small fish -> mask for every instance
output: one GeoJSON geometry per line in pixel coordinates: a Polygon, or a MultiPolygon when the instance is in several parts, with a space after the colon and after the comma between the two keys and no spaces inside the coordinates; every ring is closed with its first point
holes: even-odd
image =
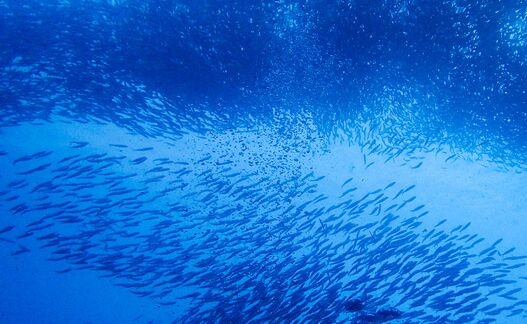
{"type": "Polygon", "coordinates": [[[14,256],[29,252],[31,251],[27,248],[23,246],[19,245],[19,250],[16,251],[10,254],[12,255],[10,256],[14,256]]]}
{"type": "Polygon", "coordinates": [[[154,149],[155,148],[151,147],[146,147],[142,148],[133,150],[139,152],[150,151],[154,149]]]}
{"type": "Polygon", "coordinates": [[[354,188],[351,188],[345,191],[341,194],[339,198],[341,198],[354,191],[357,190],[357,187],[352,187],[354,188]]]}
{"type": "Polygon", "coordinates": [[[312,171],[309,173],[300,180],[303,181],[304,181],[313,176],[314,176],[314,172],[312,171]]]}
{"type": "Polygon", "coordinates": [[[412,185],[410,186],[406,189],[402,192],[405,193],[416,187],[416,185],[412,185]]]}
{"type": "Polygon", "coordinates": [[[434,227],[437,227],[443,224],[447,221],[447,219],[443,219],[443,220],[436,224],[434,227]]]}
{"type": "Polygon", "coordinates": [[[345,302],[344,303],[344,310],[347,312],[355,312],[362,311],[365,307],[365,302],[359,299],[352,299],[345,302]]]}
{"type": "Polygon", "coordinates": [[[471,222],[469,222],[464,226],[462,227],[464,228],[461,228],[460,232],[462,232],[468,228],[471,224],[471,222]]]}
{"type": "Polygon", "coordinates": [[[424,163],[422,161],[420,162],[416,165],[410,168],[415,169],[416,169],[420,167],[422,167],[420,166],[424,163]]]}
{"type": "Polygon", "coordinates": [[[55,272],[61,274],[67,273],[73,270],[71,269],[73,268],[64,268],[66,269],[58,270],[55,272]]]}
{"type": "Polygon", "coordinates": [[[391,187],[395,185],[397,183],[394,181],[392,182],[386,186],[385,186],[383,190],[386,190],[391,187]]]}
{"type": "Polygon", "coordinates": [[[341,185],[341,187],[342,189],[345,185],[346,187],[346,184],[350,183],[353,179],[353,177],[352,177],[348,179],[341,185]]]}
{"type": "Polygon", "coordinates": [[[10,225],[8,226],[7,226],[2,229],[0,229],[0,234],[3,234],[11,231],[15,226],[14,225],[10,225]]]}
{"type": "Polygon", "coordinates": [[[77,149],[82,148],[88,145],[90,143],[86,142],[73,141],[71,142],[70,143],[70,147],[74,149],[77,149]]]}
{"type": "Polygon", "coordinates": [[[198,160],[197,163],[201,163],[206,161],[212,158],[212,155],[208,154],[210,155],[208,155],[203,158],[198,160]]]}
{"type": "Polygon", "coordinates": [[[44,170],[50,166],[51,166],[51,163],[47,163],[45,164],[44,164],[29,170],[21,172],[16,173],[22,175],[27,175],[40,171],[44,170]]]}
{"type": "Polygon", "coordinates": [[[420,210],[421,209],[425,207],[425,205],[419,205],[419,206],[411,210],[411,212],[415,212],[420,210]]]}
{"type": "Polygon", "coordinates": [[[134,160],[130,161],[130,163],[135,164],[140,164],[146,161],[147,159],[147,158],[143,156],[134,160]]]}
{"type": "Polygon", "coordinates": [[[54,151],[43,151],[30,155],[23,156],[13,161],[13,164],[17,164],[18,163],[28,161],[35,159],[37,159],[48,156],[54,153],[52,152],[54,151]]]}
{"type": "Polygon", "coordinates": [[[456,154],[454,154],[450,156],[444,161],[447,162],[452,159],[456,157],[456,154]]]}

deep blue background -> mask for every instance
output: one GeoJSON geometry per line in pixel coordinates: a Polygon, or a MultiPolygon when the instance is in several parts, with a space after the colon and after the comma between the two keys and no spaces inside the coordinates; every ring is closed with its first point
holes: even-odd
{"type": "MultiPolygon", "coordinates": [[[[37,1],[3,1],[0,24],[1,64],[7,65],[17,56],[23,56],[23,64],[43,64],[62,76],[64,86],[81,97],[95,97],[102,101],[112,99],[112,88],[102,88],[96,81],[111,82],[117,77],[139,80],[171,98],[183,96],[195,103],[233,110],[233,102],[244,103],[260,113],[268,113],[272,105],[283,101],[308,105],[321,119],[337,114],[343,118],[353,117],[382,87],[396,87],[405,83],[424,87],[429,95],[436,97],[441,124],[434,126],[472,134],[474,129],[497,133],[506,141],[525,149],[527,55],[524,1],[384,1],[290,1],[263,2],[255,1],[37,1]]],[[[20,95],[29,95],[33,89],[30,85],[16,84],[16,76],[8,76],[9,84],[3,87],[0,94],[5,105],[13,110],[20,95]]],[[[31,116],[46,115],[46,107],[33,109],[31,116]]],[[[89,108],[81,106],[79,110],[89,115],[89,108]]]]}

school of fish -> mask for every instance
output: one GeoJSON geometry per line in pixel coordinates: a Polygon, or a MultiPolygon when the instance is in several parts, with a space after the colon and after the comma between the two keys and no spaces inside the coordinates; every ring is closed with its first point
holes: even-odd
{"type": "MultiPolygon", "coordinates": [[[[430,215],[415,186],[390,181],[364,193],[360,172],[335,184],[309,166],[335,142],[360,147],[361,153],[355,157],[368,171],[376,168],[375,156],[385,162],[397,161],[403,169],[417,170],[427,163],[424,153],[445,154],[445,163],[461,159],[477,162],[486,157],[505,171],[516,168],[527,170],[524,155],[483,153],[463,156],[463,148],[450,149],[443,132],[427,131],[425,126],[437,121],[438,115],[409,110],[413,100],[403,101],[401,97],[413,97],[425,110],[428,96],[419,87],[385,88],[384,94],[392,103],[384,111],[366,111],[352,120],[344,118],[334,122],[331,112],[324,116],[325,123],[316,122],[318,110],[298,101],[282,106],[279,101],[264,106],[265,94],[242,113],[243,104],[214,107],[168,96],[105,66],[64,48],[66,41],[51,45],[38,63],[26,55],[14,56],[0,74],[0,86],[7,90],[0,117],[0,244],[8,247],[11,259],[43,250],[49,262],[56,264],[59,275],[82,270],[97,273],[102,279],[167,308],[185,304],[183,313],[174,315],[174,323],[492,323],[498,318],[527,320],[527,301],[519,297],[526,282],[527,256],[516,253],[516,247],[502,245],[502,239],[490,242],[460,218],[442,220],[431,227],[423,223],[430,215]],[[80,137],[65,142],[39,143],[39,150],[24,149],[24,138],[5,137],[5,133],[18,128],[33,127],[36,133],[50,125],[99,129],[109,124],[119,130],[122,137],[102,137],[93,142],[80,137]],[[389,125],[387,116],[396,121],[389,125]]],[[[56,38],[69,37],[67,28],[56,38]]],[[[92,50],[98,46],[96,41],[86,46],[92,50]]]]}

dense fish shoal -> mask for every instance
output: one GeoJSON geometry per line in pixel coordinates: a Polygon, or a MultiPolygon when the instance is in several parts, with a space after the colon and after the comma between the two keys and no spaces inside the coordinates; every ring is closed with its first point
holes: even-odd
{"type": "MultiPolygon", "coordinates": [[[[1,228],[12,258],[43,252],[48,262],[56,264],[57,275],[88,271],[162,307],[179,310],[171,316],[185,321],[298,319],[315,320],[373,322],[377,321],[482,320],[503,316],[521,316],[524,258],[511,237],[495,238],[497,234],[473,229],[485,223],[464,206],[458,212],[465,217],[460,221],[442,221],[441,210],[428,198],[433,184],[439,194],[444,175],[438,167],[435,183],[432,170],[449,156],[441,154],[436,160],[423,155],[423,168],[429,168],[422,184],[413,164],[394,158],[393,166],[379,163],[384,157],[368,153],[368,160],[364,162],[364,149],[338,146],[308,154],[300,151],[285,156],[299,160],[298,166],[283,165],[279,168],[280,155],[273,152],[273,131],[265,130],[260,133],[220,133],[206,138],[190,136],[167,145],[131,134],[115,136],[120,130],[112,127],[92,126],[90,135],[74,127],[69,135],[64,125],[51,124],[41,133],[63,135],[50,146],[29,126],[25,131],[27,154],[2,156],[2,166],[13,171],[5,181],[9,190],[2,192],[3,209],[14,218],[1,228]],[[350,303],[358,299],[364,306],[358,310],[350,303]],[[107,138],[120,138],[121,142],[106,143],[107,138]],[[372,162],[378,162],[376,169],[367,166],[372,162]]],[[[501,172],[485,170],[501,181],[501,172]]],[[[433,195],[434,199],[452,199],[451,193],[445,196],[433,195]]],[[[461,192],[469,196],[472,192],[463,187],[461,192]]],[[[20,137],[23,127],[12,133],[20,137]]],[[[467,169],[461,160],[460,169],[467,169]]]]}

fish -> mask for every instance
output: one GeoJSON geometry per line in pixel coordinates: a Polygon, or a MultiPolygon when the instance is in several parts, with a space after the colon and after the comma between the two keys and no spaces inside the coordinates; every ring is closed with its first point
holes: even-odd
{"type": "Polygon", "coordinates": [[[15,256],[30,252],[30,250],[24,246],[19,245],[19,249],[18,250],[11,253],[11,256],[15,256]]]}
{"type": "MultiPolygon", "coordinates": [[[[150,149],[145,156],[131,148],[100,144],[86,152],[68,147],[65,154],[50,155],[40,162],[23,161],[13,164],[11,154],[3,158],[17,170],[31,170],[45,162],[51,164],[38,172],[23,174],[14,172],[6,183],[11,183],[10,193],[0,196],[0,203],[16,221],[0,230],[14,242],[13,258],[20,254],[46,253],[58,276],[87,270],[141,298],[153,298],[161,309],[188,303],[177,322],[251,321],[360,322],[447,322],[453,314],[459,318],[495,318],[486,314],[519,302],[519,282],[508,277],[510,273],[522,273],[526,267],[521,256],[500,240],[483,247],[483,236],[462,233],[471,224],[447,219],[429,224],[428,215],[420,192],[405,196],[416,184],[398,188],[395,181],[378,181],[366,186],[349,175],[342,174],[343,182],[302,167],[291,170],[282,165],[261,162],[260,166],[248,165],[259,153],[254,153],[243,164],[236,154],[236,143],[228,143],[228,151],[218,144],[209,158],[198,163],[206,154],[201,151],[188,153],[172,149],[163,157],[163,149],[150,149]],[[497,304],[488,308],[489,300],[497,304]]],[[[379,141],[367,144],[380,152],[379,141]]],[[[260,155],[265,159],[273,159],[274,152],[260,155]]],[[[152,135],[137,142],[147,144],[152,135]]]]}
{"type": "Polygon", "coordinates": [[[0,230],[0,234],[4,234],[9,232],[15,228],[15,226],[13,225],[9,225],[5,227],[1,229],[0,230]]]}
{"type": "Polygon", "coordinates": [[[423,163],[422,161],[420,162],[416,165],[411,167],[411,169],[417,169],[421,167],[423,163]]]}
{"type": "Polygon", "coordinates": [[[82,148],[90,144],[88,142],[80,141],[73,141],[71,142],[70,143],[70,147],[74,149],[77,149],[82,148]]]}
{"type": "Polygon", "coordinates": [[[155,149],[152,147],[142,147],[144,148],[134,149],[134,151],[140,152],[151,151],[155,149]]]}
{"type": "Polygon", "coordinates": [[[345,301],[343,307],[344,305],[344,310],[347,312],[357,312],[361,311],[366,308],[364,307],[366,306],[364,301],[360,299],[350,299],[352,300],[345,301]]]}
{"type": "Polygon", "coordinates": [[[39,151],[39,152],[32,154],[23,156],[14,160],[13,160],[12,164],[17,164],[21,162],[25,162],[33,160],[38,159],[49,156],[55,152],[52,151],[39,151]]]}
{"type": "MultiPolygon", "coordinates": [[[[341,188],[345,187],[346,185],[352,181],[353,181],[353,177],[351,177],[345,181],[341,186],[341,188]]],[[[301,179],[304,180],[306,179],[301,179]]]]}
{"type": "Polygon", "coordinates": [[[144,157],[140,157],[130,161],[131,164],[136,164],[134,165],[140,164],[146,161],[147,159],[147,157],[142,156],[144,157]]]}
{"type": "Polygon", "coordinates": [[[46,169],[50,166],[51,166],[51,163],[46,163],[32,169],[20,172],[17,172],[17,174],[22,175],[28,175],[37,172],[42,171],[46,169]]]}

